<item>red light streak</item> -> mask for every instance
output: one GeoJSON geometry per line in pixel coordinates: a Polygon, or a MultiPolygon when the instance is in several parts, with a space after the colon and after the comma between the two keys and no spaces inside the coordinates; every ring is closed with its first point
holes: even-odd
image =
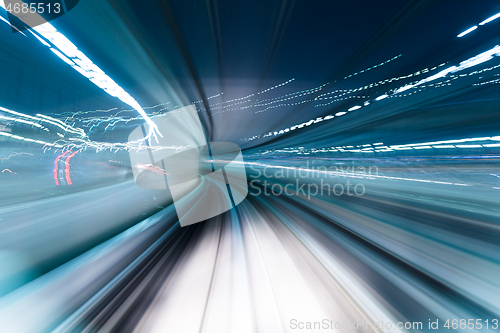
{"type": "Polygon", "coordinates": [[[65,171],[65,175],[67,183],[67,185],[72,185],[71,179],[70,176],[70,167],[69,162],[72,157],[76,155],[78,151],[76,151],[74,152],[66,158],[65,162],[66,166],[65,171]]]}
{"type": "Polygon", "coordinates": [[[59,155],[56,159],[54,163],[55,167],[54,172],[54,177],[55,183],[56,185],[60,185],[59,182],[57,175],[58,169],[58,163],[59,159],[63,157],[68,153],[71,151],[67,151],[61,155],[59,155]]]}

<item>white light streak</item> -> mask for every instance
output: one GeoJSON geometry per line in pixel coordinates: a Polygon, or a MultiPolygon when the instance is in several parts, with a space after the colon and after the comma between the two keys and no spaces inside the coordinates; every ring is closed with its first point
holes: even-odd
{"type": "Polygon", "coordinates": [[[456,36],[458,37],[459,37],[459,38],[464,36],[477,29],[478,27],[476,26],[474,26],[470,28],[456,36]]]}
{"type": "MultiPolygon", "coordinates": [[[[162,136],[156,125],[148,116],[136,100],[106,74],[77,48],[74,44],[55,28],[48,22],[33,28],[33,30],[40,35],[35,37],[49,48],[51,43],[57,50],[50,48],[54,53],[68,64],[74,69],[87,78],[96,85],[110,95],[119,99],[133,108],[140,114],[149,125],[149,133],[143,140],[150,140],[152,136],[157,140],[157,135],[162,136]]],[[[0,6],[5,9],[4,2],[0,0],[0,6]]],[[[38,15],[35,13],[32,15],[38,15]]]]}
{"type": "Polygon", "coordinates": [[[485,20],[478,24],[481,26],[490,22],[500,17],[500,13],[499,13],[495,15],[490,17],[489,18],[485,20]]]}
{"type": "Polygon", "coordinates": [[[388,97],[388,96],[389,95],[385,94],[380,96],[376,98],[375,97],[375,101],[379,101],[388,97]]]}

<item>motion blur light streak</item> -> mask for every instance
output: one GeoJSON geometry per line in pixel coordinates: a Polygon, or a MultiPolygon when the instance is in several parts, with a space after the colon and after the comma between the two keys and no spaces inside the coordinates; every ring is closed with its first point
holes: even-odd
{"type": "MultiPolygon", "coordinates": [[[[45,45],[60,58],[74,69],[112,96],[116,97],[129,105],[139,112],[146,121],[151,124],[151,130],[148,136],[148,140],[152,136],[162,135],[156,131],[154,124],[147,115],[134,98],[133,98],[126,92],[89,59],[70,41],[48,22],[32,29],[34,29],[38,35],[31,31],[33,35],[45,45]],[[56,49],[52,48],[46,41],[50,42],[56,49]],[[44,41],[41,37],[45,38],[44,41]]],[[[4,1],[2,0],[1,7],[5,9],[4,1]]],[[[22,19],[23,15],[18,17],[22,19]]],[[[63,5],[64,8],[64,0],[63,5]]]]}
{"type": "Polygon", "coordinates": [[[478,27],[476,26],[474,26],[466,30],[458,35],[456,36],[458,37],[462,37],[477,29],[478,27]]]}
{"type": "Polygon", "coordinates": [[[500,13],[497,14],[492,16],[485,20],[478,24],[480,25],[480,26],[488,23],[500,17],[500,13]]]}
{"type": "Polygon", "coordinates": [[[20,33],[13,33],[3,1],[0,28],[0,203],[0,333],[153,332],[263,332],[500,332],[500,76],[499,9],[497,0],[451,2],[442,0],[330,1],[80,0],[78,6],[59,18],[20,33]]]}
{"type": "Polygon", "coordinates": [[[59,160],[65,156],[67,154],[71,152],[69,151],[67,151],[62,154],[56,157],[54,164],[54,177],[55,183],[56,185],[60,185],[58,177],[59,177],[58,172],[59,174],[59,168],[58,164],[59,160]]]}
{"type": "Polygon", "coordinates": [[[70,174],[70,165],[69,163],[72,157],[73,157],[79,152],[77,151],[73,152],[65,159],[65,177],[67,184],[68,185],[72,185],[70,174]]]}

